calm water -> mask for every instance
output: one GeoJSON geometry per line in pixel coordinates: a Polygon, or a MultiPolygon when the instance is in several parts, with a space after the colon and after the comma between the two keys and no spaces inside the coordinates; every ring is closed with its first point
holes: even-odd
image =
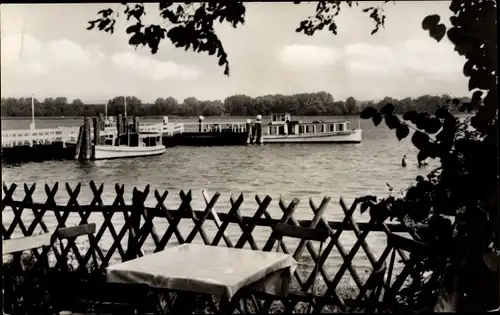
{"type": "MultiPolygon", "coordinates": [[[[147,203],[155,206],[154,189],[170,191],[165,204],[170,209],[176,209],[180,204],[179,191],[192,189],[194,208],[203,210],[205,205],[201,191],[205,189],[210,196],[216,191],[222,194],[215,208],[218,212],[227,212],[230,208],[229,198],[231,194],[244,193],[245,200],[241,209],[244,215],[253,215],[258,206],[254,198],[257,193],[262,198],[267,194],[273,198],[269,212],[274,218],[280,218],[282,213],[278,204],[280,196],[288,203],[295,197],[301,200],[295,214],[296,219],[311,219],[313,214],[308,205],[311,197],[318,206],[325,195],[332,198],[324,216],[332,220],[342,220],[343,213],[338,201],[341,195],[348,205],[358,196],[369,194],[385,197],[388,193],[386,182],[394,187],[394,191],[407,188],[417,175],[425,175],[438,161],[431,161],[427,168],[416,168],[416,150],[411,143],[410,136],[401,142],[397,140],[393,132],[384,126],[374,127],[371,121],[360,121],[364,139],[361,144],[272,144],[261,146],[201,147],[170,147],[163,156],[124,160],[99,161],[83,163],[72,161],[54,161],[13,166],[2,165],[2,179],[5,183],[28,184],[36,183],[35,201],[46,202],[43,185],[60,182],[57,203],[67,203],[69,198],[62,184],[66,182],[72,187],[82,182],[82,190],[78,200],[80,204],[89,204],[92,199],[89,181],[94,180],[97,184],[104,183],[103,203],[110,204],[114,201],[114,183],[125,184],[126,202],[131,203],[131,193],[135,185],[141,191],[149,183],[151,191],[147,203]],[[409,160],[407,169],[400,166],[401,157],[406,154],[409,160]]],[[[49,128],[59,126],[75,126],[81,124],[81,119],[73,120],[37,120],[37,128],[49,128]]],[[[29,120],[2,120],[2,129],[29,128],[29,120]]],[[[385,242],[383,235],[374,234],[367,242],[380,255],[385,242]]],[[[356,239],[352,232],[344,232],[340,239],[348,251],[356,239]]],[[[270,229],[259,228],[254,233],[257,243],[267,240],[270,229]]],[[[241,234],[239,227],[230,225],[226,232],[235,243],[241,234]]],[[[158,232],[162,235],[169,223],[159,218],[155,222],[158,232]]],[[[363,254],[355,260],[360,267],[370,265],[363,254]]],[[[4,210],[3,217],[4,225],[8,226],[12,219],[12,214],[4,210]]],[[[213,222],[207,222],[209,236],[214,237],[216,230],[213,222]]],[[[123,218],[115,213],[114,220],[120,229],[123,224],[123,218]]],[[[92,214],[89,221],[102,222],[102,216],[92,214]]],[[[20,201],[24,195],[22,185],[15,191],[20,201]]],[[[302,120],[330,120],[333,118],[301,117],[302,120]]],[[[182,229],[188,231],[194,225],[184,220],[182,229]]],[[[356,213],[357,221],[367,221],[367,216],[356,213]]],[[[77,224],[80,217],[76,214],[67,222],[77,224]]],[[[55,220],[47,218],[46,222],[49,228],[54,227],[55,220]]],[[[338,265],[340,258],[332,256],[331,264],[338,265]]],[[[148,240],[146,250],[152,250],[153,243],[148,240]]],[[[107,249],[110,244],[107,238],[102,245],[107,249]]],[[[26,219],[33,216],[26,211],[26,219]]],[[[244,121],[244,117],[235,120],[244,121]]],[[[197,119],[187,119],[193,122],[197,119]]]]}

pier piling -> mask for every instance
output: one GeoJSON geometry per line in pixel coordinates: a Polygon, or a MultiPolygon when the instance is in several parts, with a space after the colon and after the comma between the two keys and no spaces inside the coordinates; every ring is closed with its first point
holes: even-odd
{"type": "Polygon", "coordinates": [[[98,117],[99,125],[99,129],[102,131],[106,130],[105,129],[104,115],[101,113],[100,112],[98,117]]]}
{"type": "Polygon", "coordinates": [[[93,143],[91,147],[92,148],[91,153],[91,158],[94,159],[95,157],[95,147],[96,145],[100,145],[100,127],[99,120],[97,117],[93,117],[92,121],[93,125],[93,143]]]}
{"type": "Polygon", "coordinates": [[[254,143],[259,144],[263,144],[262,124],[262,117],[261,115],[257,115],[255,125],[255,139],[254,143]]]}
{"type": "Polygon", "coordinates": [[[251,144],[255,144],[256,142],[256,138],[257,124],[254,122],[252,125],[252,137],[251,144]]]}
{"type": "Polygon", "coordinates": [[[133,120],[134,125],[133,130],[134,133],[138,133],[140,129],[139,124],[139,117],[134,117],[133,120]]]}
{"type": "Polygon", "coordinates": [[[198,120],[199,124],[199,132],[201,133],[203,130],[203,123],[204,117],[200,115],[198,120]]]}
{"type": "Polygon", "coordinates": [[[95,146],[100,144],[100,128],[99,121],[97,117],[93,117],[92,121],[93,125],[93,136],[95,146]]]}
{"type": "Polygon", "coordinates": [[[76,145],[74,158],[75,160],[79,159],[80,155],[82,151],[81,148],[83,143],[84,133],[84,126],[80,126],[78,136],[77,143],[76,145]]]}
{"type": "Polygon", "coordinates": [[[117,146],[121,143],[119,143],[120,137],[123,132],[122,121],[122,115],[118,113],[116,125],[117,129],[117,135],[116,139],[115,146],[117,146]]]}
{"type": "Polygon", "coordinates": [[[130,134],[131,126],[130,126],[128,117],[123,117],[123,124],[125,128],[124,132],[127,136],[127,146],[130,145],[130,134]]]}
{"type": "Polygon", "coordinates": [[[247,140],[246,142],[247,144],[251,144],[253,140],[252,132],[252,128],[251,121],[252,120],[248,119],[247,118],[246,123],[247,140]]]}
{"type": "Polygon", "coordinates": [[[92,154],[92,150],[91,131],[91,118],[89,117],[85,117],[85,154],[84,156],[85,160],[89,160],[90,159],[92,154]]]}

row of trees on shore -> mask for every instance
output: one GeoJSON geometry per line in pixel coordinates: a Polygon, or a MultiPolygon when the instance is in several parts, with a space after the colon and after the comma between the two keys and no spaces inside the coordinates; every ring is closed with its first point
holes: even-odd
{"type": "MultiPolygon", "coordinates": [[[[394,104],[396,114],[401,114],[408,110],[434,112],[438,107],[455,104],[457,99],[453,99],[448,95],[435,96],[425,95],[415,98],[410,97],[399,99],[389,97],[376,101],[360,101],[351,96],[345,100],[335,100],[331,94],[323,91],[323,92],[288,95],[281,94],[261,96],[253,98],[245,95],[235,95],[228,97],[223,101],[217,100],[199,100],[194,97],[189,97],[180,102],[173,97],[159,98],[152,104],[144,103],[138,98],[134,96],[127,96],[127,114],[133,116],[223,116],[252,116],[260,114],[265,115],[286,112],[298,116],[349,115],[360,113],[365,107],[373,107],[377,109],[388,103],[394,104]]],[[[77,98],[70,103],[66,97],[56,97],[54,98],[47,98],[42,101],[35,99],[35,115],[52,117],[69,116],[93,116],[105,111],[105,104],[85,104],[77,98]]],[[[5,117],[24,117],[31,116],[31,98],[1,98],[1,115],[5,117]]],[[[124,111],[124,96],[118,96],[108,101],[107,111],[108,115],[113,116],[124,111]]],[[[465,98],[459,99],[464,102],[471,101],[465,98]]]]}

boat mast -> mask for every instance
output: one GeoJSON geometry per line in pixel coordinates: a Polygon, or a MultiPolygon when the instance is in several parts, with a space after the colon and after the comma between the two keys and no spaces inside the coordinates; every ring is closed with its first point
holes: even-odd
{"type": "Polygon", "coordinates": [[[25,22],[24,17],[23,15],[22,21],[23,25],[22,27],[21,42],[19,55],[19,59],[21,59],[22,54],[24,45],[24,41],[25,27],[25,22]]]}
{"type": "MultiPolygon", "coordinates": [[[[124,120],[126,121],[128,125],[126,126],[127,134],[127,146],[130,146],[130,133],[128,128],[130,127],[130,123],[129,125],[128,120],[124,120]]],[[[124,96],[124,114],[126,118],[127,116],[127,103],[126,96],[124,96]]]]}
{"type": "MultiPolygon", "coordinates": [[[[25,25],[24,15],[22,18],[22,24],[23,22],[22,28],[21,41],[20,45],[19,58],[20,60],[22,57],[23,50],[24,44],[24,38],[26,23],[25,25]]],[[[34,115],[35,117],[34,98],[34,94],[32,94],[31,99],[32,122],[31,127],[30,129],[34,130],[35,128],[35,120],[34,115]]]]}

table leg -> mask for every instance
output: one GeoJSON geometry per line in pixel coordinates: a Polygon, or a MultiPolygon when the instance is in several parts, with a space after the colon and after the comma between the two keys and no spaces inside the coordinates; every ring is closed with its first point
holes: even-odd
{"type": "Polygon", "coordinates": [[[171,314],[191,314],[194,312],[197,300],[197,295],[193,293],[189,292],[176,292],[175,302],[170,303],[168,313],[171,314]]]}
{"type": "MultiPolygon", "coordinates": [[[[220,301],[219,310],[220,314],[224,314],[223,315],[227,314],[231,314],[231,312],[230,308],[232,303],[231,302],[226,296],[221,296],[220,301]]],[[[234,298],[233,299],[234,301],[234,298]]]]}
{"type": "Polygon", "coordinates": [[[245,306],[245,298],[249,296],[249,292],[243,289],[235,294],[231,299],[231,300],[226,296],[221,296],[220,301],[220,313],[223,314],[231,314],[235,311],[234,310],[238,308],[238,303],[239,305],[239,313],[244,312],[245,312],[247,308],[245,306]],[[244,303],[239,303],[242,302],[244,303]]]}

